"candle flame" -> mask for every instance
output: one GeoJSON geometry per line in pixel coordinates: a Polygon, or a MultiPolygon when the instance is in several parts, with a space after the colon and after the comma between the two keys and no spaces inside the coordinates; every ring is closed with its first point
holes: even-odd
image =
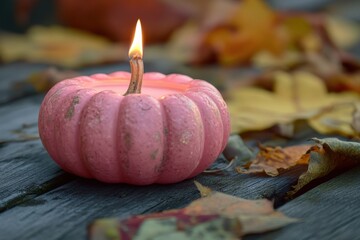
{"type": "Polygon", "coordinates": [[[142,58],[143,54],[142,35],[141,23],[139,19],[138,19],[134,36],[133,41],[129,50],[129,56],[130,58],[137,57],[142,58]]]}

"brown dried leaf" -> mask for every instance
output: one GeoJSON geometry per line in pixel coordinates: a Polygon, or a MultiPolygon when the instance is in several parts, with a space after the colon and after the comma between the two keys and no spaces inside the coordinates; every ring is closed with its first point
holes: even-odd
{"type": "Polygon", "coordinates": [[[247,234],[256,233],[260,233],[280,228],[297,221],[296,219],[288,218],[281,213],[274,210],[271,202],[267,200],[247,200],[214,191],[196,182],[196,185],[203,197],[193,202],[185,208],[166,211],[159,213],[145,215],[135,216],[125,219],[100,219],[91,224],[89,231],[89,239],[96,240],[107,238],[122,239],[138,239],[138,240],[159,238],[164,239],[195,239],[238,239],[247,234]]]}
{"type": "Polygon", "coordinates": [[[335,138],[329,138],[321,139],[313,138],[312,140],[316,142],[316,145],[312,146],[305,155],[309,155],[309,165],[307,171],[300,176],[298,182],[294,187],[294,190],[289,192],[288,195],[289,197],[293,197],[297,192],[314,180],[325,176],[335,171],[344,171],[353,167],[360,164],[360,143],[356,142],[347,141],[343,141],[335,138]]]}
{"type": "Polygon", "coordinates": [[[229,217],[235,217],[243,215],[249,215],[253,216],[262,215],[266,215],[274,213],[273,204],[272,202],[266,199],[254,200],[250,200],[244,199],[229,195],[219,192],[213,191],[209,188],[204,186],[197,182],[195,182],[196,185],[201,194],[202,198],[194,201],[188,206],[184,209],[186,213],[191,215],[208,214],[220,214],[229,217]]]}
{"type": "Polygon", "coordinates": [[[278,176],[280,168],[285,170],[296,165],[301,164],[308,164],[309,156],[303,154],[312,146],[308,145],[304,145],[294,146],[284,148],[278,147],[267,147],[259,144],[259,152],[256,157],[245,166],[236,168],[239,173],[247,173],[245,174],[254,173],[260,173],[264,172],[270,176],[278,176]]]}

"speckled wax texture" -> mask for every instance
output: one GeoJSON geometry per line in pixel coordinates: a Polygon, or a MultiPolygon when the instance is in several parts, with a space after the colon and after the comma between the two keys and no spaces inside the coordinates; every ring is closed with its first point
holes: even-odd
{"type": "Polygon", "coordinates": [[[176,86],[178,90],[162,96],[151,96],[151,94],[131,94],[124,96],[119,92],[92,86],[115,78],[129,79],[129,73],[123,72],[117,72],[109,75],[99,74],[88,77],[79,77],[63,81],[54,86],[47,94],[41,106],[39,117],[39,133],[44,146],[54,161],[65,171],[87,178],[94,178],[104,182],[115,183],[128,183],[138,185],[145,185],[155,183],[165,184],[178,182],[193,177],[202,172],[213,163],[225,147],[230,131],[229,115],[226,104],[217,89],[207,82],[200,80],[195,80],[183,75],[174,74],[165,76],[159,73],[145,73],[143,82],[154,85],[161,84],[171,87],[176,86]]]}

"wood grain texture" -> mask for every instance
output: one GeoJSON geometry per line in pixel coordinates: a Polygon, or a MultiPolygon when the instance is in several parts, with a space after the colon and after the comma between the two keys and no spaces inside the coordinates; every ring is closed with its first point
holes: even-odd
{"type": "Polygon", "coordinates": [[[302,221],[268,234],[248,237],[244,238],[247,240],[268,240],[272,239],[283,240],[291,239],[298,240],[303,240],[334,239],[339,240],[360,239],[360,210],[359,206],[360,192],[360,166],[322,184],[280,207],[279,210],[291,217],[298,218],[302,221]]]}
{"type": "MultiPolygon", "coordinates": [[[[104,184],[91,180],[81,179],[65,173],[56,166],[47,154],[39,140],[5,143],[0,145],[0,211],[0,233],[8,239],[75,239],[84,238],[86,233],[86,226],[95,219],[101,217],[122,216],[160,211],[168,209],[183,207],[200,196],[191,180],[172,185],[155,185],[144,187],[138,187],[127,185],[114,185],[104,184]]],[[[279,201],[294,182],[300,171],[296,169],[277,178],[246,175],[239,175],[233,172],[229,172],[224,175],[201,175],[196,179],[200,182],[217,190],[243,197],[252,198],[258,198],[267,197],[279,201]]],[[[35,95],[3,105],[0,109],[0,128],[1,138],[10,140],[18,137],[19,129],[29,134],[37,134],[37,115],[42,96],[35,95]]],[[[220,167],[224,167],[226,163],[220,161],[216,164],[220,167]]]]}
{"type": "Polygon", "coordinates": [[[66,182],[70,181],[72,177],[60,170],[52,160],[44,149],[39,139],[28,141],[22,137],[24,133],[27,136],[37,136],[37,119],[38,111],[42,96],[32,96],[0,107],[0,143],[0,178],[0,212],[36,196],[66,182]]]}
{"type": "Polygon", "coordinates": [[[23,82],[29,75],[42,70],[46,69],[46,65],[37,64],[15,63],[10,64],[0,65],[0,105],[9,102],[16,100],[29,95],[34,94],[33,88],[27,87],[23,87],[17,86],[17,83],[23,82]]]}
{"type": "MultiPolygon", "coordinates": [[[[10,91],[13,81],[21,81],[31,72],[43,69],[43,65],[12,64],[0,67],[0,140],[7,140],[9,143],[0,143],[0,240],[23,239],[85,239],[87,225],[97,218],[106,217],[124,217],[130,215],[154,212],[175,208],[183,207],[199,196],[192,179],[176,184],[139,187],[122,184],[105,184],[92,180],[81,179],[63,172],[49,157],[39,140],[17,142],[8,140],[19,138],[19,131],[28,134],[37,134],[37,114],[43,95],[26,97],[10,91]]],[[[264,235],[247,237],[247,239],[356,239],[360,234],[360,213],[357,202],[360,196],[358,184],[360,177],[360,167],[326,182],[280,207],[281,211],[292,217],[302,218],[302,222],[294,224],[281,230],[264,235]]],[[[233,172],[227,172],[222,175],[210,175],[202,174],[194,179],[216,190],[240,197],[252,199],[265,198],[274,199],[276,205],[281,205],[284,195],[295,182],[302,169],[296,168],[275,178],[256,175],[240,175],[233,172]]],[[[80,70],[85,74],[100,72],[110,72],[126,68],[124,64],[118,68],[114,65],[104,67],[97,67],[80,70]]],[[[226,165],[220,158],[215,165],[222,167],[226,165]]],[[[156,65],[152,65],[146,71],[154,69],[163,70],[156,65]]],[[[170,64],[164,73],[173,72],[170,64]]]]}
{"type": "MultiPolygon", "coordinates": [[[[122,217],[130,215],[147,213],[183,207],[195,199],[200,198],[192,179],[177,184],[167,185],[155,185],[139,187],[122,184],[110,185],[91,180],[81,179],[76,180],[30,200],[0,214],[0,232],[4,233],[11,239],[46,239],[50,240],[61,239],[84,239],[86,235],[86,228],[88,224],[97,218],[106,217],[122,217]]],[[[295,179],[299,171],[294,171],[275,178],[244,175],[229,173],[224,176],[204,175],[198,176],[196,180],[216,190],[242,197],[254,199],[266,197],[273,198],[283,196],[295,179]]]]}
{"type": "Polygon", "coordinates": [[[28,97],[18,101],[0,107],[0,139],[2,140],[13,139],[18,137],[18,131],[23,130],[27,130],[26,133],[30,133],[37,134],[37,124],[38,114],[40,106],[42,99],[42,95],[37,95],[39,96],[28,97]]]}

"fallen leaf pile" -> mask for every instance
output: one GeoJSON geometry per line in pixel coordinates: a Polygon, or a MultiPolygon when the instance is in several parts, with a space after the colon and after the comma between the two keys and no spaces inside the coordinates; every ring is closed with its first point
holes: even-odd
{"type": "MultiPolygon", "coordinates": [[[[200,63],[218,62],[223,65],[238,65],[250,63],[263,67],[293,67],[311,61],[315,58],[322,58],[328,54],[333,54],[343,60],[343,55],[340,47],[348,47],[356,43],[360,38],[360,27],[352,23],[322,14],[313,14],[294,12],[280,12],[272,9],[262,0],[224,1],[213,0],[209,1],[193,1],[193,9],[198,9],[196,20],[187,24],[176,33],[168,45],[182,57],[173,56],[181,60],[200,63]],[[184,49],[191,49],[184,55],[184,49]]],[[[179,8],[189,9],[191,4],[187,0],[187,3],[171,3],[179,8]]]]}
{"type": "Polygon", "coordinates": [[[306,71],[297,71],[293,73],[279,72],[274,73],[274,90],[270,91],[253,86],[237,88],[231,90],[227,101],[231,118],[232,132],[236,133],[240,133],[248,131],[257,131],[266,129],[275,125],[284,125],[292,124],[297,120],[304,119],[314,129],[323,134],[335,133],[347,136],[353,136],[357,134],[352,126],[353,114],[355,108],[355,104],[360,102],[360,95],[353,92],[331,93],[327,91],[326,87],[323,81],[316,76],[306,71]]]}
{"type": "Polygon", "coordinates": [[[125,219],[101,219],[96,221],[90,226],[88,235],[90,240],[95,240],[107,238],[113,239],[132,239],[136,240],[153,239],[223,239],[239,239],[246,234],[262,233],[280,228],[297,221],[296,219],[290,218],[273,209],[273,203],[267,199],[257,200],[248,200],[240,198],[214,191],[196,182],[196,184],[201,194],[202,198],[195,201],[183,209],[178,209],[147,215],[136,216],[125,219]]]}
{"type": "Polygon", "coordinates": [[[125,48],[117,44],[113,44],[104,38],[79,31],[58,26],[46,27],[35,26],[29,29],[28,33],[24,35],[9,34],[3,33],[0,36],[0,58],[4,63],[22,60],[32,62],[53,64],[65,67],[72,68],[101,63],[122,60],[127,56],[125,48]]]}
{"type": "Polygon", "coordinates": [[[268,51],[276,55],[280,54],[284,51],[283,46],[285,46],[285,38],[283,30],[278,25],[278,20],[276,14],[260,0],[245,0],[236,9],[232,17],[225,21],[225,26],[217,27],[205,34],[204,43],[208,48],[214,52],[219,62],[225,65],[233,65],[247,62],[253,55],[262,50],[268,51]]]}
{"type": "Polygon", "coordinates": [[[283,12],[272,9],[263,0],[225,1],[211,0],[206,2],[199,0],[191,2],[172,3],[180,8],[189,9],[191,5],[196,9],[202,10],[198,17],[177,31],[169,43],[169,52],[176,60],[201,64],[210,63],[217,63],[221,65],[242,66],[248,66],[258,71],[250,77],[240,73],[217,77],[223,79],[225,94],[231,115],[232,133],[241,133],[252,131],[261,131],[275,126],[283,136],[292,137],[295,133],[299,121],[304,121],[308,126],[322,134],[338,134],[349,137],[359,136],[359,132],[354,122],[354,113],[355,105],[359,103],[360,89],[360,63],[350,54],[343,50],[360,42],[360,25],[341,19],[336,18],[326,13],[283,12]]]}
{"type": "Polygon", "coordinates": [[[279,170],[286,170],[296,165],[304,164],[308,165],[307,169],[299,178],[298,183],[294,186],[294,190],[289,192],[287,196],[292,197],[299,191],[313,181],[322,177],[324,177],[334,172],[342,172],[360,164],[360,142],[345,141],[334,138],[327,138],[321,139],[313,138],[315,145],[299,145],[282,148],[280,147],[266,147],[260,145],[259,152],[256,157],[241,166],[237,166],[236,170],[240,173],[245,174],[249,174],[264,173],[273,177],[279,175],[279,170]]]}

